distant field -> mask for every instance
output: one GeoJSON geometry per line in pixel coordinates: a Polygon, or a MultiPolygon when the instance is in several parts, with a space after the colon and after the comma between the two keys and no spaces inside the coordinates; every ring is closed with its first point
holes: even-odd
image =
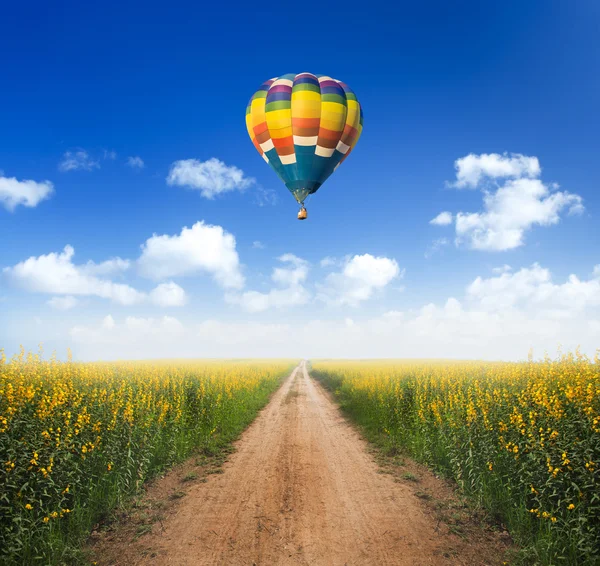
{"type": "Polygon", "coordinates": [[[430,361],[315,361],[311,373],[333,391],[348,415],[361,425],[370,439],[385,447],[406,452],[456,480],[460,487],[507,524],[512,534],[523,548],[523,557],[527,563],[552,564],[600,564],[600,359],[590,360],[577,354],[564,356],[560,360],[522,363],[444,362],[430,361]]]}
{"type": "MultiPolygon", "coordinates": [[[[137,492],[145,481],[200,450],[212,454],[235,438],[253,419],[295,364],[289,360],[178,360],[102,363],[60,362],[22,353],[11,360],[0,357],[0,564],[69,564],[81,560],[79,548],[93,526],[137,492]]],[[[311,375],[332,390],[347,415],[358,423],[370,440],[389,451],[406,453],[456,481],[463,491],[507,526],[520,547],[524,564],[600,564],[600,363],[576,354],[539,362],[507,363],[408,360],[368,361],[317,360],[312,363],[311,375]]],[[[287,381],[282,401],[270,405],[269,414],[248,441],[240,459],[261,451],[263,433],[276,445],[287,446],[302,465],[283,473],[279,463],[281,446],[252,467],[250,462],[229,470],[226,483],[220,484],[222,501],[236,501],[240,494],[235,479],[252,487],[248,495],[260,506],[266,504],[255,487],[266,465],[285,495],[292,483],[302,496],[292,506],[299,525],[322,525],[314,532],[305,533],[315,544],[320,535],[323,549],[334,549],[336,538],[354,524],[366,536],[365,514],[330,530],[329,516],[313,517],[301,504],[312,501],[316,505],[326,496],[324,486],[333,486],[329,494],[331,510],[351,501],[334,489],[351,470],[356,484],[369,486],[363,497],[378,498],[394,529],[409,528],[387,503],[388,488],[374,481],[369,467],[359,467],[361,446],[343,436],[329,438],[323,431],[307,434],[310,423],[335,422],[335,411],[301,366],[287,381]],[[307,469],[316,474],[329,470],[317,486],[305,484],[307,469]],[[334,458],[331,452],[345,438],[354,460],[340,450],[334,458]],[[340,464],[336,475],[329,469],[328,456],[340,464]]],[[[225,507],[222,524],[249,528],[248,540],[255,541],[252,518],[228,516],[225,507]]],[[[372,532],[369,549],[389,558],[391,551],[372,532]]],[[[341,548],[358,556],[364,549],[344,543],[341,548]]],[[[190,500],[190,514],[201,502],[190,500]]],[[[253,544],[249,543],[238,551],[248,553],[253,544]]],[[[278,509],[281,503],[276,497],[271,503],[278,509]]]]}
{"type": "Polygon", "coordinates": [[[254,361],[170,361],[103,363],[77,363],[39,360],[37,356],[23,354],[8,361],[2,356],[0,369],[0,564],[62,564],[76,558],[78,545],[88,534],[92,526],[110,510],[139,489],[143,482],[171,464],[182,460],[198,449],[213,450],[235,438],[252,420],[294,365],[288,360],[254,361]]]}

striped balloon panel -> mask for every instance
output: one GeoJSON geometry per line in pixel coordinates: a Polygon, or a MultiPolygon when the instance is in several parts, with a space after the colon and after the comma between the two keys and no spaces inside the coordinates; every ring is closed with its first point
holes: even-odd
{"type": "Polygon", "coordinates": [[[343,155],[339,162],[336,164],[335,169],[347,158],[358,141],[362,132],[363,116],[362,109],[353,91],[344,83],[340,83],[346,95],[348,110],[344,131],[337,148],[343,155]]]}
{"type": "Polygon", "coordinates": [[[248,132],[257,150],[276,172],[298,201],[302,202],[308,195],[316,191],[346,157],[356,144],[362,130],[362,111],[355,95],[347,85],[331,77],[306,73],[297,75],[289,74],[266,81],[252,97],[246,111],[246,121],[248,132]]]}

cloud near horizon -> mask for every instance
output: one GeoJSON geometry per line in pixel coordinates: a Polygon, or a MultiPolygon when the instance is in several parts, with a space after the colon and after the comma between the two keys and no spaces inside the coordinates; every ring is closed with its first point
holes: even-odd
{"type": "Polygon", "coordinates": [[[15,287],[33,293],[57,295],[48,301],[50,307],[61,310],[67,310],[75,307],[78,303],[76,296],[93,296],[110,300],[121,305],[130,306],[148,302],[161,306],[182,306],[185,302],[185,291],[175,283],[169,282],[158,286],[149,295],[123,283],[116,283],[106,276],[129,269],[129,262],[120,258],[114,258],[98,264],[90,261],[85,264],[75,265],[72,260],[76,252],[72,246],[66,245],[61,253],[52,252],[38,257],[33,256],[11,267],[3,267],[2,275],[15,287]]]}
{"type": "Polygon", "coordinates": [[[229,293],[225,297],[226,302],[239,305],[246,311],[252,313],[262,312],[271,308],[280,309],[307,304],[313,296],[306,288],[304,284],[307,279],[309,271],[309,263],[305,260],[289,253],[282,255],[277,259],[286,266],[274,268],[270,279],[277,285],[266,293],[251,290],[240,294],[229,293]]]}
{"type": "Polygon", "coordinates": [[[234,351],[237,357],[311,357],[372,358],[381,357],[472,358],[475,350],[479,359],[525,360],[531,346],[539,358],[546,351],[553,355],[560,345],[572,351],[578,346],[592,356],[600,340],[600,277],[595,273],[587,280],[571,275],[563,282],[553,282],[550,271],[534,263],[529,267],[485,277],[480,276],[467,285],[462,298],[449,297],[440,304],[428,303],[419,308],[402,311],[388,311],[361,319],[342,315],[332,319],[316,319],[300,322],[219,321],[211,319],[196,323],[184,323],[175,318],[123,320],[107,326],[102,320],[95,325],[78,325],[70,331],[78,352],[83,358],[131,356],[132,348],[137,357],[200,357],[207,356],[230,357],[234,351]]]}

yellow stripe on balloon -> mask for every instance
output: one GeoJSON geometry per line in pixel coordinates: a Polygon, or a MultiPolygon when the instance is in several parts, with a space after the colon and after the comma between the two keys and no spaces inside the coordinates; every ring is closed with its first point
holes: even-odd
{"type": "Polygon", "coordinates": [[[337,103],[327,102],[323,102],[321,109],[321,127],[327,129],[335,131],[342,131],[344,128],[347,114],[346,107],[337,103]]]}
{"type": "Polygon", "coordinates": [[[265,98],[255,98],[252,102],[251,109],[252,127],[255,127],[265,122],[265,98]]]}
{"type": "Polygon", "coordinates": [[[276,139],[280,139],[293,136],[292,126],[285,126],[287,127],[277,129],[273,129],[269,126],[269,131],[271,138],[276,139]]]}

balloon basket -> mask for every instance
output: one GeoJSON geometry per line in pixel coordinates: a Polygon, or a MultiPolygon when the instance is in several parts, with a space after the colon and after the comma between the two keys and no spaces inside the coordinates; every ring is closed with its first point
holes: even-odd
{"type": "Polygon", "coordinates": [[[303,206],[302,206],[298,213],[297,218],[300,220],[305,220],[307,217],[307,211],[305,207],[303,206]]]}

